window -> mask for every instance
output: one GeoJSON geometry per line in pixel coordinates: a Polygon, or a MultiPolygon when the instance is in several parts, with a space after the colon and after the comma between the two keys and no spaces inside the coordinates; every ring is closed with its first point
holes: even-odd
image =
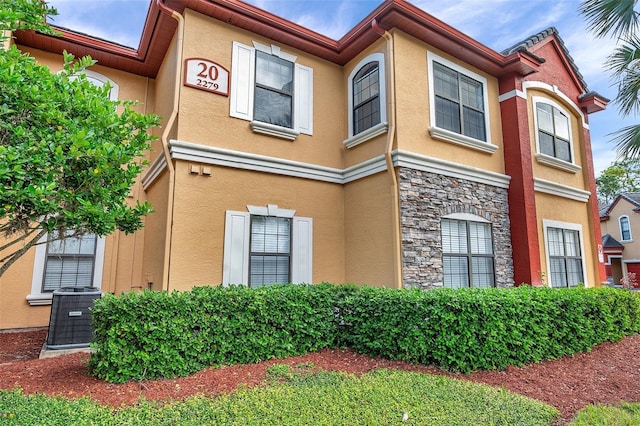
{"type": "Polygon", "coordinates": [[[571,163],[572,162],[570,138],[569,124],[569,120],[566,114],[556,107],[546,103],[538,102],[536,105],[539,151],[543,154],[571,163]]]}
{"type": "Polygon", "coordinates": [[[296,62],[296,56],[284,52],[276,45],[269,46],[254,42],[253,48],[234,41],[233,45],[230,100],[230,115],[250,122],[251,129],[255,132],[293,140],[301,133],[313,135],[313,70],[296,62]]]}
{"type": "Polygon", "coordinates": [[[445,129],[480,140],[486,141],[485,115],[482,83],[466,76],[437,62],[433,63],[436,117],[436,126],[445,129]]]}
{"type": "Polygon", "coordinates": [[[487,223],[453,219],[441,219],[441,230],[443,253],[443,265],[444,285],[451,288],[474,287],[495,287],[494,259],[491,224],[487,223]]]}
{"type": "Polygon", "coordinates": [[[430,133],[433,138],[444,140],[489,153],[493,153],[499,148],[491,143],[488,107],[487,79],[480,75],[429,51],[427,54],[429,71],[430,133]]]}
{"type": "Polygon", "coordinates": [[[372,127],[380,122],[379,73],[379,67],[377,62],[370,62],[360,69],[353,79],[353,123],[354,133],[357,134],[372,127]]]}
{"type": "MultiPolygon", "coordinates": [[[[47,253],[45,263],[42,286],[42,292],[51,292],[62,287],[93,287],[97,237],[93,234],[88,234],[76,237],[72,237],[73,231],[68,231],[67,236],[62,239],[58,239],[49,242],[46,249],[47,253]]],[[[57,232],[53,237],[57,238],[57,232]]]]}
{"type": "Polygon", "coordinates": [[[283,127],[292,128],[293,82],[293,63],[277,57],[258,51],[256,55],[256,64],[254,112],[254,119],[263,122],[283,127]]]}
{"type": "Polygon", "coordinates": [[[546,241],[547,254],[548,276],[550,285],[555,288],[566,287],[574,287],[581,283],[585,283],[584,269],[583,248],[581,225],[552,221],[544,220],[543,223],[546,241]]]}
{"type": "Polygon", "coordinates": [[[386,94],[384,53],[374,53],[361,60],[352,70],[347,80],[348,101],[349,115],[348,120],[349,138],[343,142],[348,149],[366,141],[386,132],[388,127],[386,120],[386,94]]]}
{"type": "Polygon", "coordinates": [[[297,217],[294,210],[282,209],[275,205],[269,205],[265,207],[247,206],[247,212],[226,211],[223,270],[223,284],[242,284],[254,287],[279,283],[312,283],[312,234],[313,222],[311,218],[297,217]]]}
{"type": "Polygon", "coordinates": [[[279,283],[289,283],[291,252],[291,218],[281,217],[251,215],[251,229],[249,286],[254,287],[279,283]]]}
{"type": "Polygon", "coordinates": [[[629,218],[628,216],[621,216],[619,219],[620,230],[621,240],[624,241],[631,241],[632,237],[630,225],[629,218]]]}

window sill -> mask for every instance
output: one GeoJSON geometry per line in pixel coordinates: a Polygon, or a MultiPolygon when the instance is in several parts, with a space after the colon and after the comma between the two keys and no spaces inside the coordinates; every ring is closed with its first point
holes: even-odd
{"type": "Polygon", "coordinates": [[[386,133],[388,129],[388,123],[382,122],[356,135],[352,136],[344,141],[343,142],[346,148],[350,148],[354,147],[371,139],[382,134],[386,133]]]}
{"type": "Polygon", "coordinates": [[[26,299],[30,306],[38,306],[51,305],[52,303],[53,293],[46,293],[44,294],[31,294],[27,295],[26,299]]]}
{"type": "Polygon", "coordinates": [[[556,158],[542,153],[536,154],[536,160],[540,163],[575,174],[581,170],[581,167],[575,164],[562,160],[556,158]]]}
{"type": "Polygon", "coordinates": [[[259,133],[277,137],[289,140],[295,140],[300,133],[296,130],[284,127],[262,122],[257,121],[253,121],[249,123],[251,128],[254,133],[259,133]]]}
{"type": "Polygon", "coordinates": [[[433,138],[450,142],[473,149],[491,154],[495,153],[499,147],[490,143],[482,141],[472,138],[447,130],[435,127],[430,127],[429,130],[430,134],[433,138]]]}

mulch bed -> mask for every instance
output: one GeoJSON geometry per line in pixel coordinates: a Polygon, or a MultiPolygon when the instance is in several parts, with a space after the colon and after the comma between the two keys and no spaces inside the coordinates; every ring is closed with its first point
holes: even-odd
{"type": "Polygon", "coordinates": [[[540,400],[555,407],[562,413],[562,424],[572,418],[578,410],[589,404],[617,404],[621,402],[640,402],[640,335],[630,336],[616,343],[603,343],[590,352],[518,368],[510,367],[503,371],[474,372],[468,375],[445,373],[430,366],[419,366],[360,355],[350,350],[324,350],[306,355],[248,365],[240,365],[210,368],[183,378],[144,381],[121,384],[110,384],[88,375],[86,365],[88,354],[80,353],[38,360],[38,355],[46,337],[46,329],[33,331],[0,333],[0,389],[22,388],[25,393],[43,393],[73,398],[88,396],[104,404],[115,406],[133,404],[141,397],[150,400],[178,400],[196,394],[214,395],[232,391],[240,384],[251,386],[260,384],[265,378],[267,368],[276,363],[286,363],[294,366],[301,363],[311,363],[318,368],[361,374],[377,368],[392,368],[444,375],[505,388],[513,392],[540,400]]]}

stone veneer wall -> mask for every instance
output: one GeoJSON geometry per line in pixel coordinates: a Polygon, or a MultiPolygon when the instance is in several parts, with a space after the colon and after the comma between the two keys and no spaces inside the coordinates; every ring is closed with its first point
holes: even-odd
{"type": "Polygon", "coordinates": [[[443,286],[442,252],[440,223],[442,217],[454,213],[467,213],[477,215],[491,222],[492,226],[495,261],[495,278],[497,287],[509,287],[514,285],[513,274],[513,265],[507,190],[489,185],[427,172],[405,168],[399,168],[399,181],[404,287],[409,288],[420,288],[429,289],[443,286]]]}

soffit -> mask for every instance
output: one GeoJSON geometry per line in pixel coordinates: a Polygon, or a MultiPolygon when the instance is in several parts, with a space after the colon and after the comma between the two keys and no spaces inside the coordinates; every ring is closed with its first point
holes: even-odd
{"type": "MultiPolygon", "coordinates": [[[[337,41],[238,0],[164,0],[165,5],[181,14],[188,8],[242,29],[290,46],[342,66],[381,37],[371,25],[374,20],[385,30],[399,29],[496,77],[509,73],[528,74],[535,71],[540,62],[534,57],[520,51],[506,56],[487,47],[418,8],[403,0],[386,0],[343,37],[337,41]]],[[[61,29],[61,37],[54,37],[28,31],[20,31],[15,34],[17,44],[60,54],[64,49],[77,56],[89,55],[98,60],[101,65],[149,77],[155,77],[161,65],[177,27],[176,21],[162,11],[153,0],[149,8],[140,43],[137,49],[133,49],[83,34],[61,29]]]]}

